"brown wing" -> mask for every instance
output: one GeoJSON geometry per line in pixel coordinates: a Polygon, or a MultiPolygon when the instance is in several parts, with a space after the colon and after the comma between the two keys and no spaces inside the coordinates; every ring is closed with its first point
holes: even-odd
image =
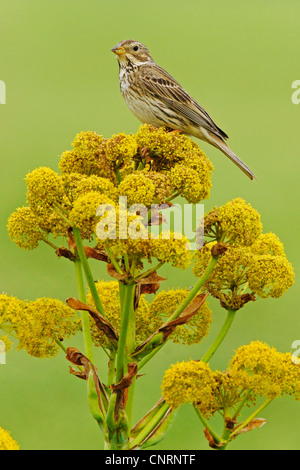
{"type": "Polygon", "coordinates": [[[226,139],[228,138],[227,134],[218,127],[204,109],[192,98],[170,74],[156,64],[151,63],[151,66],[145,65],[140,69],[140,79],[146,89],[149,93],[162,101],[175,111],[181,114],[188,119],[194,124],[201,126],[213,133],[222,139],[226,139]]]}

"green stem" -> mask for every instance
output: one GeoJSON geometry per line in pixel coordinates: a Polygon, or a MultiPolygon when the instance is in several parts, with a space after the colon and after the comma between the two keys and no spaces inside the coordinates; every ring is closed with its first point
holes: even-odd
{"type": "Polygon", "coordinates": [[[92,295],[96,308],[101,314],[105,316],[105,313],[98,294],[89,264],[85,253],[80,234],[78,228],[73,227],[73,233],[77,248],[78,255],[79,255],[88,285],[92,295]]]}
{"type": "Polygon", "coordinates": [[[42,241],[44,242],[54,249],[55,251],[58,250],[59,247],[54,244],[44,237],[42,237],[42,241]]]}
{"type": "Polygon", "coordinates": [[[130,448],[133,448],[140,445],[147,437],[151,432],[159,423],[162,419],[167,411],[168,411],[169,407],[165,402],[159,409],[157,413],[146,425],[130,444],[130,448]]]}
{"type": "Polygon", "coordinates": [[[222,438],[217,434],[215,432],[212,428],[209,423],[204,417],[197,406],[195,405],[194,404],[194,408],[197,415],[203,425],[209,432],[213,438],[216,443],[218,444],[222,442],[222,438]]]}
{"type": "Polygon", "coordinates": [[[168,197],[165,201],[165,202],[169,202],[180,195],[180,192],[178,191],[174,193],[168,197]]]}
{"type": "Polygon", "coordinates": [[[119,169],[116,169],[115,172],[117,179],[118,183],[120,184],[122,180],[122,177],[120,172],[119,169]]]}
{"type": "Polygon", "coordinates": [[[132,313],[134,309],[134,297],[135,293],[136,285],[135,283],[129,283],[124,285],[123,301],[121,304],[121,330],[120,332],[118,346],[116,362],[116,383],[120,382],[124,374],[127,361],[126,360],[126,348],[127,338],[130,321],[132,321],[132,313]]]}
{"type": "Polygon", "coordinates": [[[201,360],[206,363],[208,362],[219,347],[228,332],[235,317],[236,311],[229,309],[228,310],[228,311],[226,319],[218,335],[215,340],[211,346],[202,358],[201,360]]]}
{"type": "MultiPolygon", "coordinates": [[[[92,341],[90,327],[89,314],[85,311],[81,311],[82,327],[84,340],[85,350],[85,354],[90,361],[93,362],[93,358],[92,341]]],[[[80,259],[77,258],[74,262],[76,276],[78,287],[79,297],[82,302],[86,304],[86,295],[83,276],[82,269],[82,265],[80,259]]]]}
{"type": "Polygon", "coordinates": [[[128,257],[127,253],[124,253],[123,256],[125,268],[125,271],[128,273],[130,273],[130,266],[128,257]]]}
{"type": "Polygon", "coordinates": [[[164,263],[165,262],[161,262],[156,265],[143,273],[142,273],[134,279],[136,280],[136,281],[147,277],[148,276],[159,269],[164,263]]]}
{"type": "Polygon", "coordinates": [[[118,274],[122,275],[124,274],[116,260],[113,255],[111,250],[110,249],[108,244],[106,242],[105,247],[105,249],[111,261],[111,262],[115,268],[118,274]]]}
{"type": "Polygon", "coordinates": [[[186,298],[184,300],[176,310],[168,319],[166,323],[163,325],[165,325],[169,322],[174,320],[178,318],[185,308],[187,307],[197,294],[201,288],[205,283],[213,270],[218,261],[218,257],[212,257],[212,258],[209,264],[204,272],[195,285],[190,291],[186,298]]]}
{"type": "Polygon", "coordinates": [[[233,415],[232,419],[235,420],[237,419],[242,409],[245,405],[249,397],[252,392],[252,389],[250,389],[245,395],[245,396],[235,411],[234,415],[233,415]]]}
{"type": "Polygon", "coordinates": [[[55,203],[52,207],[55,212],[71,227],[72,225],[70,221],[65,214],[67,213],[64,210],[64,214],[62,211],[60,207],[56,204],[55,203]]]}
{"type": "Polygon", "coordinates": [[[116,351],[112,350],[110,352],[110,356],[108,366],[108,374],[107,387],[109,387],[114,383],[115,371],[116,353],[116,351]]]}
{"type": "MultiPolygon", "coordinates": [[[[130,361],[130,354],[135,350],[136,344],[136,322],[134,306],[134,299],[135,295],[136,285],[134,285],[133,293],[129,298],[130,305],[128,306],[130,314],[128,320],[128,326],[126,342],[126,362],[129,363],[130,361]]],[[[134,377],[133,381],[128,391],[128,397],[126,407],[126,411],[128,419],[128,427],[130,432],[132,419],[133,405],[136,377],[134,377]]]]}
{"type": "Polygon", "coordinates": [[[227,446],[229,441],[228,441],[230,434],[231,430],[227,428],[227,421],[228,417],[229,419],[231,418],[230,413],[231,412],[230,408],[226,408],[225,406],[224,411],[224,428],[222,436],[222,440],[224,441],[224,445],[218,449],[223,450],[225,450],[227,446]]]}
{"type": "Polygon", "coordinates": [[[268,399],[256,410],[244,421],[238,426],[235,429],[230,435],[229,438],[231,439],[242,429],[256,417],[270,402],[271,404],[272,399],[268,399]]]}

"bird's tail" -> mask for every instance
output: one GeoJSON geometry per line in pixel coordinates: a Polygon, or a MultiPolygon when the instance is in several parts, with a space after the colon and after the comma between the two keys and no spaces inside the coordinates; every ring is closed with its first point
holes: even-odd
{"type": "Polygon", "coordinates": [[[215,135],[211,133],[209,133],[209,138],[210,136],[209,142],[220,150],[236,165],[252,180],[257,179],[255,175],[239,157],[230,149],[224,141],[215,135]]]}

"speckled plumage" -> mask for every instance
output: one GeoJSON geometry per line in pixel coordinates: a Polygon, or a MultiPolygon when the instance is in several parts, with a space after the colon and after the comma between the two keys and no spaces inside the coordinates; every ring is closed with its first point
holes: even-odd
{"type": "Polygon", "coordinates": [[[157,127],[166,126],[170,128],[198,138],[205,141],[218,148],[234,162],[251,180],[256,178],[254,174],[232,151],[224,141],[229,136],[217,126],[208,114],[181,86],[171,75],[155,63],[146,47],[142,44],[133,40],[126,40],[121,42],[111,50],[117,55],[119,66],[120,87],[123,98],[131,111],[141,122],[157,126],[157,127]]]}

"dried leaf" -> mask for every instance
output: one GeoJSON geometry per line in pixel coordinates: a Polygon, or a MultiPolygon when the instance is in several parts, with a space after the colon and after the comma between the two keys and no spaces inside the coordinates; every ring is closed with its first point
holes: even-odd
{"type": "Polygon", "coordinates": [[[225,243],[219,242],[213,246],[211,250],[211,253],[213,257],[217,257],[223,254],[227,251],[227,245],[225,243]]]}
{"type": "Polygon", "coordinates": [[[112,343],[116,346],[118,341],[119,337],[117,332],[111,323],[99,312],[88,305],[75,298],[70,298],[66,300],[68,306],[76,310],[88,311],[94,320],[98,328],[109,338],[112,343]]]}
{"type": "Polygon", "coordinates": [[[85,245],[84,250],[87,257],[87,258],[91,258],[102,261],[107,262],[109,262],[109,258],[107,254],[102,250],[99,250],[99,249],[86,246],[85,245]]]}
{"type": "Polygon", "coordinates": [[[116,278],[118,280],[124,280],[128,278],[128,275],[126,273],[122,274],[119,274],[116,270],[113,264],[109,263],[107,265],[107,271],[110,276],[116,278]]]}
{"type": "Polygon", "coordinates": [[[217,449],[223,445],[225,444],[223,443],[217,443],[214,439],[212,435],[210,433],[207,428],[204,428],[204,434],[206,438],[208,441],[209,447],[214,448],[212,449],[217,449]]]}
{"type": "MultiPolygon", "coordinates": [[[[250,421],[247,425],[235,433],[234,436],[235,437],[240,434],[248,432],[254,429],[262,427],[263,425],[267,423],[267,420],[263,418],[254,418],[254,419],[250,421]]],[[[238,426],[239,427],[242,423],[238,426]]],[[[237,428],[236,426],[235,430],[237,428]]]]}
{"type": "Polygon", "coordinates": [[[164,342],[170,335],[178,325],[182,325],[187,323],[197,312],[204,303],[208,296],[208,293],[204,294],[200,294],[193,299],[190,303],[182,312],[177,319],[167,323],[158,329],[159,331],[164,333],[164,342]]]}
{"type": "Polygon", "coordinates": [[[90,370],[90,363],[89,359],[85,356],[76,348],[72,347],[68,347],[67,349],[67,353],[66,358],[71,362],[76,365],[85,367],[84,368],[85,379],[88,375],[90,370]]]}
{"type": "Polygon", "coordinates": [[[138,346],[132,354],[132,356],[138,360],[140,360],[147,355],[154,349],[162,345],[173,332],[178,325],[182,325],[186,323],[196,314],[199,309],[203,304],[208,297],[208,293],[204,294],[200,294],[194,298],[191,302],[182,312],[179,317],[172,321],[166,323],[150,336],[142,343],[138,346]]]}
{"type": "Polygon", "coordinates": [[[133,362],[127,365],[128,372],[126,373],[118,384],[113,384],[112,386],[112,390],[114,391],[119,390],[123,390],[127,388],[132,384],[133,380],[137,373],[138,368],[137,363],[133,362]]]}
{"type": "Polygon", "coordinates": [[[84,371],[81,371],[77,370],[70,366],[69,368],[69,372],[73,375],[81,379],[86,380],[86,375],[84,371]]]}
{"type": "Polygon", "coordinates": [[[117,394],[117,398],[115,412],[118,413],[119,408],[125,409],[127,402],[128,398],[128,394],[129,388],[133,381],[137,373],[138,368],[137,363],[133,362],[127,365],[128,372],[126,373],[118,384],[113,384],[111,387],[112,391],[117,394]]]}
{"type": "Polygon", "coordinates": [[[55,251],[57,252],[55,252],[58,258],[63,257],[68,259],[71,261],[73,261],[77,258],[76,257],[72,251],[66,248],[62,247],[59,248],[55,251]]]}
{"type": "Polygon", "coordinates": [[[161,282],[166,280],[166,279],[158,275],[156,271],[145,277],[137,281],[140,288],[140,294],[149,294],[154,293],[159,289],[160,285],[161,282]]]}
{"type": "Polygon", "coordinates": [[[92,372],[95,391],[98,397],[98,404],[101,411],[103,414],[102,399],[106,401],[106,405],[108,402],[108,398],[103,384],[100,380],[97,374],[97,369],[88,358],[84,355],[76,348],[72,347],[67,347],[67,353],[66,358],[75,365],[84,367],[84,372],[80,372],[74,371],[74,369],[70,367],[70,373],[82,379],[88,380],[88,378],[92,372]]]}
{"type": "Polygon", "coordinates": [[[75,249],[77,248],[75,240],[72,229],[70,226],[68,229],[68,245],[69,249],[75,249]]]}

